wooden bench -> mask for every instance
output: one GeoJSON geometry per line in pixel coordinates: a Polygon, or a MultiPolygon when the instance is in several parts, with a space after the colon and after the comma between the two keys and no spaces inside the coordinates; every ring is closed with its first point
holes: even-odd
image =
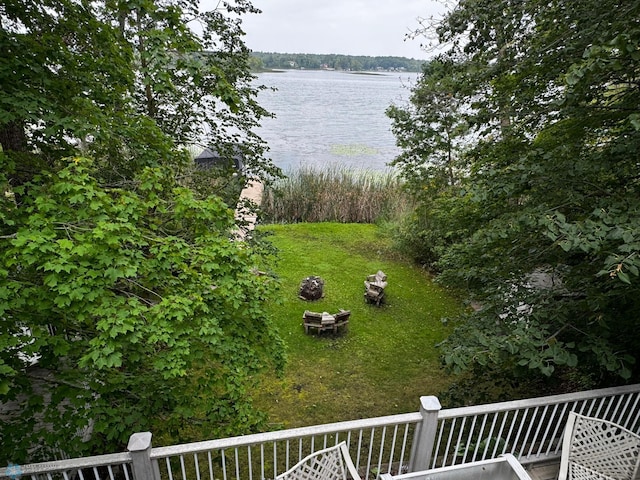
{"type": "Polygon", "coordinates": [[[306,310],[303,315],[303,324],[305,329],[305,333],[309,333],[309,330],[315,329],[319,333],[326,331],[332,331],[337,334],[340,327],[347,327],[351,311],[341,309],[339,312],[334,315],[325,312],[319,313],[306,310]]]}
{"type": "Polygon", "coordinates": [[[375,303],[378,307],[384,299],[384,290],[387,285],[387,275],[380,270],[375,274],[371,275],[370,274],[364,282],[365,288],[364,299],[369,303],[375,303]]]}

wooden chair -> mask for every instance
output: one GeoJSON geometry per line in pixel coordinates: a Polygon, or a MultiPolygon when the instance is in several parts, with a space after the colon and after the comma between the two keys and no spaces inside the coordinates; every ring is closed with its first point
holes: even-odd
{"type": "Polygon", "coordinates": [[[358,472],[351,459],[346,442],[342,442],[337,445],[318,451],[306,457],[286,472],[276,477],[276,480],[348,480],[346,479],[361,480],[358,472]]]}
{"type": "Polygon", "coordinates": [[[303,317],[303,324],[305,329],[305,333],[309,333],[309,329],[317,329],[318,332],[320,332],[322,328],[322,313],[313,312],[305,310],[303,317]]]}
{"type": "Polygon", "coordinates": [[[337,333],[342,326],[347,331],[350,315],[351,314],[350,310],[346,310],[340,309],[340,311],[334,315],[335,320],[334,329],[334,333],[337,333]]]}
{"type": "Polygon", "coordinates": [[[387,285],[387,275],[383,273],[380,269],[376,274],[368,276],[364,283],[365,287],[365,291],[364,295],[365,299],[368,303],[375,303],[378,307],[384,299],[384,290],[387,285]]]}
{"type": "Polygon", "coordinates": [[[564,434],[563,441],[560,467],[559,480],[585,480],[589,479],[620,480],[631,480],[637,476],[640,460],[640,436],[615,423],[570,412],[564,434]]]}

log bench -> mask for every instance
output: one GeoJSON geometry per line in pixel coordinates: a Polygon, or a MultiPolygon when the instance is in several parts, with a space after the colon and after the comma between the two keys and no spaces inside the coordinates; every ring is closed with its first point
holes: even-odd
{"type": "Polygon", "coordinates": [[[322,312],[322,313],[305,310],[303,317],[303,324],[305,329],[305,333],[309,333],[309,331],[314,329],[319,333],[326,331],[333,331],[333,333],[337,333],[342,326],[346,331],[351,311],[339,309],[341,310],[337,313],[332,315],[327,312],[322,312]]]}

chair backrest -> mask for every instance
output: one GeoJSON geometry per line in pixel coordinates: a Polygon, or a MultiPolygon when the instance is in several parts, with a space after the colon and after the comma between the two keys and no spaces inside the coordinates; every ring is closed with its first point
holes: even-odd
{"type": "Polygon", "coordinates": [[[305,311],[303,315],[303,319],[305,323],[319,324],[319,326],[322,322],[323,314],[306,310],[305,311]]]}
{"type": "Polygon", "coordinates": [[[342,442],[334,446],[313,453],[302,460],[286,472],[276,477],[276,480],[360,480],[359,474],[351,459],[346,442],[342,442]]]}
{"type": "Polygon", "coordinates": [[[600,479],[631,480],[636,476],[640,462],[640,436],[612,422],[600,419],[583,416],[571,411],[564,434],[560,467],[559,480],[576,479],[600,479]]]}

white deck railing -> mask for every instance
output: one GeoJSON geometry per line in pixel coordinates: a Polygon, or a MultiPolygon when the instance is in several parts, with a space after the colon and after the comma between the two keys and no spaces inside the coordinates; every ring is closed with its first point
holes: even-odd
{"type": "Polygon", "coordinates": [[[438,430],[431,462],[426,468],[440,467],[497,457],[504,453],[512,453],[524,464],[549,460],[560,457],[561,437],[570,411],[605,419],[621,425],[635,432],[640,431],[640,385],[629,386],[581,392],[493,404],[443,410],[439,413],[438,430]]]}
{"type": "Polygon", "coordinates": [[[307,427],[165,447],[152,447],[150,432],[133,434],[126,453],[1,468],[0,477],[29,477],[34,480],[260,480],[273,478],[312,452],[343,441],[348,444],[353,461],[364,479],[374,479],[381,473],[406,472],[453,465],[497,457],[503,453],[513,453],[524,464],[546,461],[560,456],[561,438],[568,414],[572,411],[613,421],[635,432],[640,432],[640,385],[621,387],[477,406],[442,410],[436,397],[422,397],[420,412],[307,427]]]}
{"type": "Polygon", "coordinates": [[[389,465],[408,464],[410,460],[410,449],[416,427],[422,420],[420,413],[414,413],[330,424],[182,445],[156,448],[152,449],[150,457],[160,478],[171,480],[191,480],[236,479],[257,480],[272,478],[285,471],[310,453],[344,441],[349,445],[354,464],[366,475],[376,474],[389,465]]]}

